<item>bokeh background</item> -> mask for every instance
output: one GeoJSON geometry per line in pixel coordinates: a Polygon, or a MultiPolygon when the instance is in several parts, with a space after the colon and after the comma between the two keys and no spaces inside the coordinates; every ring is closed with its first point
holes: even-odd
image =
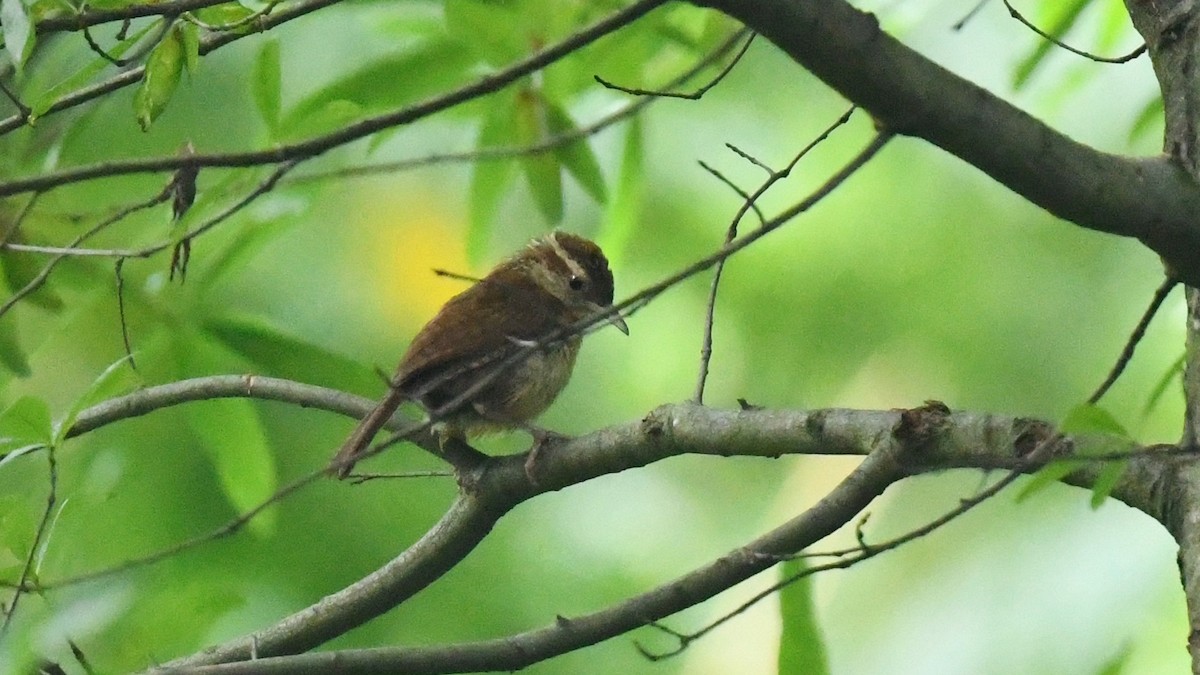
{"type": "MultiPolygon", "coordinates": [[[[1082,230],[1051,217],[966,165],[919,141],[900,138],[819,206],[730,260],[719,297],[707,404],[718,406],[895,408],[937,398],[952,407],[1060,420],[1102,380],[1162,276],[1157,258],[1136,243],[1082,230]]],[[[125,264],[127,319],[140,373],[128,386],[210,374],[254,372],[380,396],[375,367],[390,372],[411,336],[463,283],[431,274],[432,267],[477,274],[550,227],[520,176],[505,189],[488,227],[472,229],[469,202],[477,167],[464,162],[352,179],[311,177],[340,167],[472,148],[479,130],[477,113],[446,114],[322,157],[230,222],[195,242],[187,282],[169,281],[164,255],[125,264]]],[[[1149,518],[1111,501],[1094,510],[1085,491],[1055,485],[1018,502],[1013,489],[924,539],[854,568],[815,577],[815,605],[832,673],[1184,673],[1187,626],[1170,537],[1149,518]]],[[[515,511],[452,573],[402,607],[330,644],[330,648],[457,641],[506,635],[607,606],[703,564],[802,511],[851,471],[857,459],[681,457],[541,497],[515,511]]],[[[69,635],[103,672],[141,668],[269,624],[362,577],[404,549],[438,518],[454,494],[450,479],[329,483],[291,497],[243,531],[149,567],[24,600],[0,663],[26,664],[32,653],[63,657],[69,635]]],[[[291,478],[323,465],[353,422],[281,404],[223,400],[162,411],[70,441],[59,453],[59,503],[36,570],[47,581],[104,567],[211,530],[291,478]]],[[[723,146],[727,141],[778,168],[848,106],[762,39],[727,79],[700,101],[661,100],[637,124],[612,127],[590,141],[612,191],[633,133],[642,145],[631,222],[566,178],[562,228],[595,237],[606,245],[621,299],[718,247],[740,198],[698,166],[701,159],[748,188],[763,174],[723,146]]],[[[60,166],[176,150],[187,139],[206,152],[279,142],[255,112],[250,73],[267,39],[281,48],[284,137],[337,120],[312,104],[359,66],[413,49],[444,20],[439,3],[347,2],[204,57],[148,134],[138,129],[127,90],[85,113],[53,117],[3,140],[4,171],[23,176],[54,158],[60,166]]],[[[1052,52],[1017,86],[1016,75],[1040,42],[991,2],[961,30],[952,29],[972,2],[861,2],[909,45],[1080,140],[1114,153],[1155,154],[1161,135],[1148,60],[1111,67],[1052,52]]],[[[693,395],[709,275],[678,285],[630,319],[631,336],[604,329],[588,339],[571,385],[540,421],[571,435],[638,418],[657,405],[693,395]]],[[[31,394],[59,415],[122,350],[111,262],[63,263],[46,301],[0,319],[29,364],[28,376],[4,374],[0,391],[6,404],[31,394]]],[[[528,673],[775,673],[780,634],[778,603],[769,599],[669,660],[650,664],[633,645],[669,650],[672,640],[649,629],[532,667],[528,673]]],[[[1183,304],[1178,292],[1167,303],[1105,406],[1142,443],[1178,438],[1183,407],[1177,384],[1156,400],[1151,394],[1183,352],[1183,304]]],[[[927,522],[985,484],[980,472],[957,471],[898,484],[871,506],[867,537],[878,541],[927,522]]],[[[0,466],[0,570],[14,579],[28,550],[47,490],[45,461],[27,458],[0,466]]],[[[48,240],[76,230],[70,216],[153,194],[161,180],[136,176],[48,194],[39,203],[48,240]]],[[[869,139],[873,125],[860,112],[762,201],[768,214],[802,198],[869,139]]],[[[1115,1],[1028,8],[1030,17],[1051,23],[1080,8],[1070,41],[1109,54],[1135,47],[1137,40],[1115,1]]],[[[21,82],[27,92],[43,88],[88,53],[75,36],[46,42],[21,82]]],[[[776,579],[768,573],[666,623],[680,630],[701,627],[776,579]]],[[[98,242],[113,246],[161,240],[169,228],[165,209],[132,220],[98,242]]],[[[247,189],[261,176],[204,172],[198,212],[213,214],[233,188],[247,189]]],[[[620,106],[627,98],[593,85],[569,98],[570,114],[582,124],[620,106]]],[[[350,112],[371,111],[412,77],[440,85],[436,63],[357,85],[380,96],[350,112]]],[[[696,55],[682,50],[627,67],[652,85],[687,67],[696,55]]],[[[437,468],[422,452],[402,446],[369,464],[376,471],[437,468]]],[[[677,20],[705,35],[727,35],[730,27],[691,7],[679,7],[677,20]]],[[[565,67],[617,79],[619,52],[592,64],[585,54],[565,67]]],[[[489,453],[519,452],[529,441],[519,434],[483,441],[489,453]]],[[[854,542],[849,530],[818,547],[834,548],[854,542]]]]}

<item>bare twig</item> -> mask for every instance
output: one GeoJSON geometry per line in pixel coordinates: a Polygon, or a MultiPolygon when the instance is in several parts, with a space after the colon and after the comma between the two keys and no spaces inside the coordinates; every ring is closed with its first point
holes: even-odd
{"type": "Polygon", "coordinates": [[[171,15],[164,14],[156,31],[149,37],[136,46],[130,54],[119,58],[112,55],[96,42],[88,26],[84,26],[81,31],[86,43],[92,51],[105,60],[118,67],[124,67],[140,60],[164,39],[174,24],[175,18],[171,15]]]}
{"type": "Polygon", "coordinates": [[[1143,44],[1128,54],[1118,57],[1103,57],[1072,47],[1059,39],[1042,30],[1029,21],[1011,4],[1010,0],[1002,0],[1012,17],[1044,39],[1067,51],[1096,62],[1116,64],[1126,63],[1135,59],[1147,51],[1147,46],[1143,44]]]}
{"type": "Polygon", "coordinates": [[[474,283],[478,283],[480,279],[476,277],[447,270],[439,268],[435,268],[431,271],[437,276],[474,283]]]}
{"type": "Polygon", "coordinates": [[[0,79],[0,91],[17,109],[22,122],[28,119],[32,111],[30,107],[26,105],[4,84],[3,79],[0,79]]]}
{"type": "Polygon", "coordinates": [[[350,483],[356,485],[365,483],[373,480],[388,479],[405,479],[439,477],[453,477],[455,472],[444,470],[428,470],[426,471],[412,471],[392,473],[351,473],[346,478],[350,483]]]}
{"type": "MultiPolygon", "coordinates": [[[[156,195],[144,201],[123,208],[78,236],[68,245],[68,249],[78,245],[105,229],[138,211],[150,208],[165,201],[169,198],[169,190],[164,190],[156,195]]],[[[9,299],[0,306],[0,317],[10,311],[15,304],[35,291],[44,284],[55,267],[69,256],[65,253],[58,253],[46,264],[40,272],[23,287],[15,292],[9,299]]],[[[5,243],[2,248],[12,250],[21,250],[17,245],[5,243]]]]}
{"type": "MultiPolygon", "coordinates": [[[[376,455],[404,439],[408,434],[423,431],[457,409],[510,369],[546,347],[597,328],[613,314],[630,316],[669,288],[713,266],[785,224],[826,197],[875,156],[893,136],[891,132],[881,129],[858,154],[807,197],[764,224],[754,232],[724,246],[715,253],[692,264],[656,284],[652,285],[609,309],[554,331],[506,355],[503,351],[492,352],[456,369],[451,369],[426,384],[429,389],[471,370],[479,370],[483,373],[468,387],[438,408],[431,410],[425,421],[404,429],[353,457],[345,458],[344,464],[351,464],[376,455]]],[[[342,464],[330,465],[330,471],[335,473],[342,468],[342,464]]],[[[738,219],[751,207],[745,204],[739,212],[738,219]]],[[[798,157],[783,171],[784,175],[793,167],[798,157]]],[[[422,396],[420,391],[412,393],[416,398],[422,396]]]]}
{"type": "Polygon", "coordinates": [[[747,35],[745,43],[733,59],[710,81],[692,92],[675,92],[667,90],[652,90],[623,87],[608,81],[597,75],[593,76],[596,82],[607,88],[619,91],[630,95],[666,98],[676,98],[690,100],[698,100],[725,78],[741,60],[753,42],[756,34],[748,29],[739,30],[738,36],[747,35]]]}
{"type": "Polygon", "coordinates": [[[124,295],[123,265],[126,259],[122,258],[115,261],[114,271],[119,320],[123,346],[131,368],[137,373],[138,369],[131,346],[131,342],[128,325],[124,295]]]}
{"type": "Polygon", "coordinates": [[[978,0],[975,6],[971,10],[952,26],[953,30],[958,31],[962,30],[982,9],[989,0],[978,0]]]}
{"type": "MultiPolygon", "coordinates": [[[[738,226],[748,209],[753,208],[762,222],[760,231],[768,229],[768,223],[763,220],[763,216],[757,205],[757,200],[777,182],[789,176],[791,171],[805,155],[822,142],[836,129],[848,122],[856,107],[852,106],[797,154],[782,171],[774,171],[767,165],[731,144],[726,144],[731,150],[748,161],[768,172],[768,177],[753,194],[746,194],[714,170],[708,170],[743,195],[743,204],[732,219],[728,227],[723,248],[728,248],[737,236],[738,226]]],[[[723,258],[716,263],[706,308],[698,377],[693,399],[698,403],[702,403],[712,352],[712,334],[715,317],[715,307],[718,290],[726,259],[723,258]]]]}
{"type": "MultiPolygon", "coordinates": [[[[49,582],[38,581],[32,588],[39,591],[55,590],[111,576],[160,562],[202,545],[233,535],[254,518],[272,506],[280,502],[323,477],[324,471],[313,471],[298,478],[280,488],[255,506],[220,526],[206,533],[192,537],[176,544],[147,555],[130,559],[110,567],[49,582]]],[[[28,589],[23,577],[17,589],[28,589]]]]}
{"type": "Polygon", "coordinates": [[[57,499],[57,485],[58,479],[57,466],[54,446],[50,445],[45,447],[48,466],[48,493],[45,508],[35,532],[28,555],[21,569],[12,600],[4,612],[3,621],[0,625],[0,637],[6,633],[16,612],[20,598],[26,591],[27,587],[41,543],[46,535],[50,521],[57,499]]]}
{"type": "Polygon", "coordinates": [[[34,192],[25,202],[16,216],[7,223],[0,235],[0,249],[6,248],[9,242],[14,238],[21,227],[24,221],[32,211],[41,194],[40,192],[34,192]]]}
{"type": "MultiPolygon", "coordinates": [[[[581,139],[593,136],[616,123],[633,116],[657,99],[651,98],[639,98],[588,125],[570,131],[549,136],[532,145],[522,146],[482,148],[470,151],[432,154],[420,157],[389,162],[314,172],[289,178],[288,183],[299,183],[337,178],[361,177],[409,170],[447,163],[492,161],[534,155],[553,150],[581,139]]],[[[725,56],[749,32],[744,30],[733,35],[689,69],[668,83],[668,87],[678,86],[690,80],[707,66],[725,56]]]]}
{"type": "Polygon", "coordinates": [[[807,568],[780,581],[757,593],[734,609],[696,631],[687,633],[668,631],[679,641],[676,648],[665,652],[651,653],[643,652],[649,659],[657,661],[674,656],[684,651],[691,644],[787,586],[807,577],[829,570],[849,568],[859,563],[897,548],[902,545],[930,534],[963,515],[1010,485],[1032,468],[1038,466],[1048,458],[1053,448],[1062,440],[1062,436],[1054,436],[1041,443],[1003,478],[969,498],[962,499],[956,507],[924,525],[892,539],[878,544],[867,545],[861,528],[868,517],[863,517],[856,529],[856,539],[858,543],[855,556],[807,568]]]}
{"type": "Polygon", "coordinates": [[[1138,322],[1125,344],[1116,362],[1103,382],[1088,399],[1088,404],[1096,404],[1106,393],[1121,375],[1131,359],[1138,343],[1142,340],[1150,322],[1158,311],[1168,295],[1180,281],[1172,276],[1167,276],[1155,291],[1150,304],[1138,322]]]}

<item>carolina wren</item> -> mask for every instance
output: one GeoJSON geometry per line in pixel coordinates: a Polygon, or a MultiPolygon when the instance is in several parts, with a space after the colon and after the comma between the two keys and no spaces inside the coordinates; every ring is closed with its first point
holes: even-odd
{"type": "MultiPolygon", "coordinates": [[[[595,243],[574,234],[553,232],[514,254],[465,291],[450,299],[414,338],[391,381],[387,395],[358,425],[331,462],[330,469],[344,478],[378,432],[404,400],[412,400],[440,418],[442,438],[463,436],[524,427],[536,438],[527,469],[547,433],[529,424],[555,400],[570,378],[582,339],[578,333],[552,342],[520,361],[503,366],[515,353],[580,320],[610,308],[614,293],[613,277],[604,254],[595,243]],[[479,390],[455,404],[473,386],[488,376],[493,378],[479,390]]],[[[626,322],[614,313],[606,320],[628,335],[626,322]]]]}

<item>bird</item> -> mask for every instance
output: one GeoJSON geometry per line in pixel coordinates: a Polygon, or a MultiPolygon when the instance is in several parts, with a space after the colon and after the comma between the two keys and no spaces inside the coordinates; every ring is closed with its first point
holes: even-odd
{"type": "Polygon", "coordinates": [[[344,479],[403,401],[412,400],[424,408],[434,420],[443,445],[450,438],[462,439],[498,431],[526,429],[535,439],[524,468],[531,479],[537,452],[552,433],[534,426],[531,421],[549,407],[570,379],[583,336],[565,330],[586,318],[608,312],[604,320],[628,335],[627,322],[612,310],[614,280],[606,257],[598,245],[582,236],[557,230],[533,241],[499,264],[469,288],[450,299],[414,337],[389,383],[388,392],[346,439],[329,465],[329,471],[344,479]],[[516,353],[528,350],[526,358],[514,361],[516,353]]]}

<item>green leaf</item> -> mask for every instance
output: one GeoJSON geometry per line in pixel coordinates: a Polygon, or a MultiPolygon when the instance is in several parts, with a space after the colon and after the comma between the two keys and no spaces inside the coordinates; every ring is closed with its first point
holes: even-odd
{"type": "MultiPolygon", "coordinates": [[[[245,513],[270,497],[278,485],[276,471],[266,435],[251,402],[244,399],[220,399],[200,402],[183,407],[189,426],[208,454],[224,491],[234,508],[240,513],[245,513]]],[[[276,514],[273,510],[267,510],[250,521],[249,527],[261,535],[274,530],[276,514]]]]}
{"type": "Polygon", "coordinates": [[[464,52],[474,53],[494,66],[502,66],[516,60],[531,50],[521,13],[514,3],[502,3],[477,0],[445,0],[444,12],[447,29],[452,37],[457,40],[457,47],[464,52]]]}
{"type": "Polygon", "coordinates": [[[445,89],[459,82],[474,62],[458,44],[441,36],[417,43],[369,62],[311,93],[292,107],[280,125],[285,130],[300,125],[334,101],[349,101],[359,107],[360,113],[393,109],[445,89]]]}
{"type": "Polygon", "coordinates": [[[1123,647],[1097,671],[1097,675],[1120,675],[1124,672],[1130,656],[1133,650],[1129,644],[1121,646],[1123,647]]]}
{"type": "Polygon", "coordinates": [[[27,377],[32,373],[24,351],[17,340],[15,316],[9,315],[0,318],[0,362],[11,372],[21,377],[27,377]]]}
{"type": "Polygon", "coordinates": [[[1142,109],[1133,122],[1129,134],[1129,141],[1134,141],[1149,132],[1161,126],[1164,120],[1164,110],[1162,98],[1154,95],[1142,109]]]}
{"type": "MultiPolygon", "coordinates": [[[[100,72],[109,66],[109,62],[104,58],[97,56],[84,66],[53,86],[30,103],[31,111],[31,121],[35,121],[52,107],[54,103],[67,94],[75,91],[86,85],[100,72]]],[[[130,35],[127,39],[117,43],[108,50],[109,54],[117,59],[123,56],[131,47],[139,42],[156,24],[151,23],[130,35]]]]}
{"type": "Polygon", "coordinates": [[[15,66],[20,69],[31,54],[36,38],[26,4],[21,0],[0,0],[0,30],[3,36],[6,50],[15,66]]]}
{"type": "MultiPolygon", "coordinates": [[[[812,576],[793,581],[779,591],[782,631],[778,659],[778,674],[783,675],[826,675],[829,671],[824,643],[815,611],[812,594],[812,576]]],[[[781,577],[785,580],[802,573],[805,569],[804,560],[799,558],[782,563],[780,567],[781,577]]]]}
{"type": "Polygon", "coordinates": [[[260,319],[249,317],[218,317],[204,322],[204,330],[225,346],[243,356],[263,371],[293,380],[373,394],[378,392],[381,382],[374,369],[337,353],[286,334],[260,319]]]}
{"type": "Polygon", "coordinates": [[[1186,353],[1179,356],[1163,374],[1152,389],[1143,408],[1142,413],[1143,419],[1147,418],[1158,404],[1174,380],[1183,373],[1186,363],[1186,353]]]}
{"type": "Polygon", "coordinates": [[[1073,408],[1068,414],[1060,425],[1060,430],[1067,434],[1086,434],[1091,433],[1112,435],[1126,439],[1130,439],[1130,434],[1115,418],[1110,412],[1100,406],[1093,404],[1084,403],[1073,408]]]}
{"type": "Polygon", "coordinates": [[[1043,490],[1048,486],[1057,483],[1074,471],[1082,467],[1085,463],[1079,460],[1057,460],[1051,462],[1035,473],[1024,484],[1015,497],[1015,502],[1020,503],[1043,490]]]}
{"type": "MultiPolygon", "coordinates": [[[[476,161],[474,165],[474,172],[470,188],[469,225],[466,240],[466,251],[468,262],[473,265],[478,264],[484,255],[491,224],[515,176],[516,161],[508,158],[476,161]]],[[[516,133],[515,108],[511,96],[501,96],[496,98],[483,123],[476,144],[476,150],[499,147],[511,142],[516,133]]]]}
{"type": "Polygon", "coordinates": [[[199,27],[189,22],[185,22],[177,26],[182,43],[182,48],[184,56],[184,64],[189,75],[193,75],[197,72],[199,63],[199,27]]]}
{"type": "MultiPolygon", "coordinates": [[[[1074,26],[1091,0],[1072,0],[1067,3],[1048,3],[1044,5],[1059,13],[1053,19],[1049,28],[1042,28],[1046,33],[1059,39],[1074,26]]],[[[1059,47],[1052,42],[1039,36],[1037,45],[1029,55],[1017,66],[1014,76],[1014,88],[1018,89],[1025,85],[1036,70],[1050,53],[1060,51],[1059,47]]]]}
{"type": "MultiPolygon", "coordinates": [[[[1033,475],[1015,498],[1019,502],[1040,491],[1050,484],[1058,482],[1072,472],[1089,465],[1086,457],[1129,451],[1136,445],[1126,430],[1110,412],[1096,405],[1084,403],[1071,410],[1060,425],[1060,430],[1064,433],[1074,435],[1076,443],[1075,453],[1080,459],[1053,460],[1033,475]]],[[[1122,476],[1127,466],[1127,460],[1112,460],[1101,466],[1092,488],[1091,507],[1096,508],[1105,501],[1122,476]]]]}
{"type": "MultiPolygon", "coordinates": [[[[226,276],[245,266],[259,252],[266,248],[286,230],[298,221],[291,213],[271,214],[275,217],[260,219],[253,212],[246,215],[254,221],[248,226],[240,229],[227,240],[215,242],[206,251],[202,272],[206,284],[210,284],[226,276]]],[[[286,199],[293,203],[302,203],[307,207],[307,201],[300,197],[285,196],[277,193],[262,198],[257,206],[261,208],[275,199],[286,199]]]]}
{"type": "MultiPolygon", "coordinates": [[[[522,156],[520,160],[527,182],[538,209],[550,224],[556,224],[561,221],[563,213],[563,200],[560,163],[555,155],[548,153],[536,153],[522,156]]],[[[517,96],[516,124],[517,140],[523,148],[542,142],[547,136],[548,127],[545,108],[536,94],[526,91],[517,96]]]]}
{"type": "Polygon", "coordinates": [[[176,27],[170,30],[148,55],[142,81],[134,97],[134,106],[137,119],[143,131],[148,131],[152,123],[162,113],[177,87],[185,59],[183,38],[180,30],[176,27]]]}
{"type": "Polygon", "coordinates": [[[127,355],[110,364],[89,386],[88,389],[71,404],[61,421],[56,426],[54,432],[54,443],[60,443],[74,424],[80,412],[86,407],[128,391],[142,381],[128,364],[133,360],[127,355]]]}
{"type": "Polygon", "coordinates": [[[641,117],[634,116],[628,124],[623,152],[614,194],[608,202],[598,237],[598,242],[615,268],[619,268],[621,258],[638,227],[644,192],[644,150],[641,117]]]}
{"type": "Polygon", "coordinates": [[[49,443],[52,436],[52,424],[49,408],[44,400],[25,394],[0,413],[0,437],[7,442],[22,442],[49,443]]]}
{"type": "Polygon", "coordinates": [[[280,48],[277,40],[272,39],[265,42],[256,59],[252,79],[252,94],[260,115],[273,136],[278,133],[281,105],[281,81],[280,48]]]}
{"type": "MultiPolygon", "coordinates": [[[[603,175],[598,161],[586,137],[581,136],[575,140],[558,146],[553,151],[559,161],[593,199],[602,204],[607,200],[607,193],[603,175]]],[[[548,101],[545,106],[549,131],[555,136],[578,133],[578,126],[568,113],[555,103],[548,101]]]]}
{"type": "MultiPolygon", "coordinates": [[[[45,266],[45,261],[20,252],[4,250],[0,252],[0,258],[5,286],[14,293],[24,288],[42,273],[45,266]]],[[[63,308],[63,301],[49,283],[44,283],[31,293],[25,296],[24,300],[51,311],[57,311],[63,308]]],[[[23,243],[23,239],[17,231],[8,239],[13,243],[23,243]]]]}
{"type": "Polygon", "coordinates": [[[239,4],[230,2],[202,8],[193,12],[197,19],[205,24],[225,30],[231,30],[238,34],[247,34],[258,29],[254,22],[245,20],[256,13],[239,4]]]}
{"type": "MultiPolygon", "coordinates": [[[[180,407],[189,428],[209,458],[223,490],[234,509],[242,514],[257,506],[271,496],[278,487],[278,479],[273,454],[253,402],[242,397],[198,402],[180,407]]],[[[236,356],[211,339],[206,332],[182,327],[170,335],[171,347],[176,356],[179,377],[229,371],[231,364],[241,362],[236,356]]],[[[250,520],[249,527],[258,534],[267,534],[275,528],[276,512],[269,509],[250,520]]]]}
{"type": "MultiPolygon", "coordinates": [[[[333,100],[326,103],[311,115],[292,122],[285,122],[280,125],[282,131],[281,140],[290,140],[307,138],[323,134],[351,123],[363,115],[363,109],[359,104],[346,100],[333,100]]],[[[289,120],[295,119],[295,115],[289,115],[289,120]]]]}

